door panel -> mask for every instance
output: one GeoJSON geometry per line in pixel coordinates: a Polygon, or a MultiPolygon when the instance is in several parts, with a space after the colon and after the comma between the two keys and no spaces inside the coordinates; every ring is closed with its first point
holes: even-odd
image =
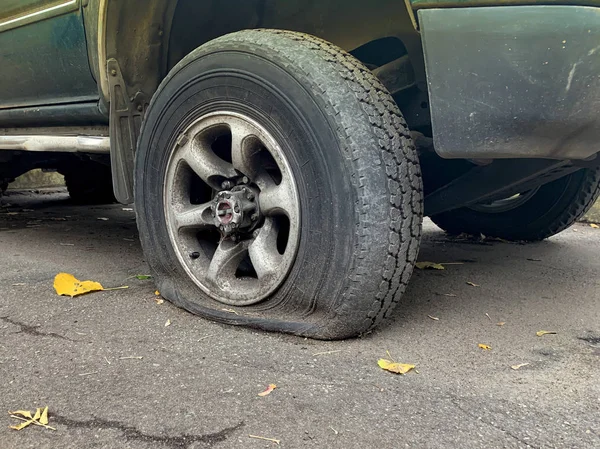
{"type": "Polygon", "coordinates": [[[79,7],[79,0],[62,1],[22,0],[5,0],[0,3],[0,109],[90,101],[98,100],[98,90],[89,66],[82,14],[79,7]]]}

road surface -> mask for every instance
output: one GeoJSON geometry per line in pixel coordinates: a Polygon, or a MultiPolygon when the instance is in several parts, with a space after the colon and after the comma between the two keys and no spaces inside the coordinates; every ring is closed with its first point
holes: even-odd
{"type": "Polygon", "coordinates": [[[402,304],[385,324],[364,338],[338,342],[324,342],[219,325],[194,316],[165,303],[157,304],[153,282],[131,276],[148,274],[137,238],[134,213],[120,205],[85,207],[72,205],[64,192],[33,195],[15,192],[1,200],[0,215],[0,380],[0,445],[1,449],[46,448],[313,448],[600,448],[600,231],[582,223],[545,242],[525,246],[501,242],[451,239],[427,221],[419,260],[449,263],[444,271],[416,270],[402,304]],[[94,293],[74,298],[56,296],[52,286],[53,277],[63,271],[113,287],[128,285],[129,289],[94,293]],[[16,432],[8,427],[18,423],[7,411],[47,406],[54,431],[34,426],[16,432]],[[416,364],[416,369],[401,377],[381,370],[376,362],[389,353],[395,361],[416,364]],[[278,387],[267,397],[258,396],[271,382],[278,387]],[[556,331],[538,338],[537,330],[556,331]],[[275,442],[248,435],[280,440],[279,447],[275,442]],[[479,349],[478,344],[490,345],[491,350],[479,349]],[[515,371],[511,365],[527,364],[515,371]]]}

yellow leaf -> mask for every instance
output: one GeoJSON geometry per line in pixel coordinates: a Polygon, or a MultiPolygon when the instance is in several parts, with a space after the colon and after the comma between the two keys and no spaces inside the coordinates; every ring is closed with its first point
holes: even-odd
{"type": "Polygon", "coordinates": [[[590,225],[589,226],[596,229],[600,228],[600,226],[594,223],[590,223],[590,225]]]}
{"type": "Polygon", "coordinates": [[[378,359],[378,365],[379,367],[390,372],[403,375],[415,368],[415,365],[398,363],[385,359],[378,359]]]}
{"type": "Polygon", "coordinates": [[[257,395],[263,397],[268,395],[276,388],[277,388],[276,384],[269,384],[267,388],[267,389],[260,393],[257,395]]]}
{"type": "Polygon", "coordinates": [[[157,290],[153,293],[157,296],[160,296],[160,292],[157,290]]]}
{"type": "Polygon", "coordinates": [[[536,332],[536,334],[539,338],[540,337],[547,334],[555,334],[558,332],[550,331],[541,330],[541,331],[536,332]]]}
{"type": "Polygon", "coordinates": [[[27,418],[32,419],[32,415],[31,415],[30,411],[26,410],[16,410],[18,411],[9,412],[9,414],[14,415],[19,415],[27,418]]]}
{"type": "Polygon", "coordinates": [[[54,287],[58,295],[63,295],[72,297],[95,291],[105,290],[100,283],[92,281],[80,281],[70,274],[66,273],[58,273],[54,280],[54,287]]]}
{"type": "Polygon", "coordinates": [[[476,284],[472,282],[469,281],[465,283],[467,284],[474,287],[480,287],[480,285],[478,284],[476,284]]]}
{"type": "Polygon", "coordinates": [[[164,300],[160,298],[155,298],[155,302],[159,305],[164,303],[164,300]]]}
{"type": "Polygon", "coordinates": [[[168,319],[165,324],[164,326],[167,327],[171,325],[171,321],[172,320],[168,319]]]}
{"type": "Polygon", "coordinates": [[[513,365],[512,364],[511,369],[516,370],[520,369],[521,367],[529,365],[529,363],[523,363],[521,364],[513,365]]]}
{"type": "Polygon", "coordinates": [[[40,418],[42,410],[41,408],[37,408],[35,413],[32,419],[35,421],[38,421],[40,418]]]}
{"type": "Polygon", "coordinates": [[[28,426],[33,423],[33,420],[29,420],[29,421],[22,422],[21,424],[14,426],[10,426],[10,428],[16,430],[20,430],[28,426]]]}
{"type": "Polygon", "coordinates": [[[422,262],[418,262],[415,264],[416,268],[423,270],[424,269],[430,269],[443,270],[445,269],[443,265],[442,264],[431,262],[426,261],[422,262]]]}
{"type": "Polygon", "coordinates": [[[498,326],[503,326],[507,323],[503,322],[499,322],[495,324],[498,326]]]}
{"type": "Polygon", "coordinates": [[[478,347],[484,350],[490,350],[492,349],[491,346],[484,344],[478,344],[478,347]]]}
{"type": "Polygon", "coordinates": [[[40,423],[46,425],[48,424],[48,407],[46,406],[43,410],[41,416],[39,420],[40,423]]]}

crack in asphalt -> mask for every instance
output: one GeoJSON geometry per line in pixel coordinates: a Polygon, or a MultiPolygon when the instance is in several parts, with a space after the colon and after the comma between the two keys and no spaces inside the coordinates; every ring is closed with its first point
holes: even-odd
{"type": "Polygon", "coordinates": [[[49,333],[36,330],[41,326],[39,325],[33,326],[10,319],[7,315],[3,317],[0,317],[0,321],[1,320],[5,322],[16,326],[20,326],[21,329],[15,333],[23,333],[34,336],[58,338],[64,340],[73,342],[76,341],[69,338],[53,332],[49,332],[49,333]]]}
{"type": "Polygon", "coordinates": [[[55,414],[50,415],[54,422],[68,427],[94,429],[104,429],[117,430],[121,432],[127,441],[138,441],[159,444],[174,449],[187,449],[192,443],[204,443],[208,448],[226,440],[236,431],[244,426],[246,422],[242,421],[233,426],[228,427],[216,432],[198,435],[186,434],[175,436],[171,436],[153,435],[144,433],[135,427],[117,421],[107,420],[95,417],[89,420],[76,420],[55,414]]]}

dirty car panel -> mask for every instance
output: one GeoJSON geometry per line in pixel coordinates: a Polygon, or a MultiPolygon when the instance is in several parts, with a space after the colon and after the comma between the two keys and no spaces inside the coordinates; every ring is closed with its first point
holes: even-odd
{"type": "Polygon", "coordinates": [[[434,146],[439,155],[446,158],[529,158],[585,159],[597,152],[600,139],[600,31],[600,14],[597,8],[574,6],[507,6],[503,7],[488,7],[420,10],[418,14],[423,40],[430,97],[434,146]]]}

